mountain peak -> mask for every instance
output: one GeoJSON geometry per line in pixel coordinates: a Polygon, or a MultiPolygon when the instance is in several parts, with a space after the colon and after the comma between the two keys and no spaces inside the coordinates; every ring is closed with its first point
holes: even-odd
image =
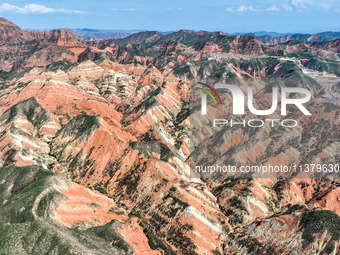
{"type": "Polygon", "coordinates": [[[5,18],[1,17],[0,18],[0,24],[5,25],[10,25],[17,26],[9,20],[5,18]]]}
{"type": "Polygon", "coordinates": [[[18,26],[10,21],[4,18],[0,18],[0,38],[2,42],[10,41],[14,43],[22,42],[25,41],[30,40],[32,39],[30,33],[22,29],[18,26]]]}

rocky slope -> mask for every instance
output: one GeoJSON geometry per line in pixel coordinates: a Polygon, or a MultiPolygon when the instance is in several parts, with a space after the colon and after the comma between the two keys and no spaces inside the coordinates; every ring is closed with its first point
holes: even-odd
{"type": "MultiPolygon", "coordinates": [[[[112,222],[116,211],[120,221],[134,219],[139,225],[128,227],[122,231],[133,244],[135,239],[128,236],[134,228],[140,229],[141,240],[149,240],[150,244],[136,243],[138,249],[145,249],[150,245],[155,249],[174,251],[183,251],[187,249],[199,252],[213,250],[222,232],[222,227],[218,220],[223,217],[216,204],[216,198],[199,182],[189,186],[188,169],[185,161],[189,153],[187,144],[182,141],[188,138],[184,132],[185,126],[178,130],[174,128],[177,115],[182,111],[182,104],[186,99],[188,83],[178,89],[178,80],[164,77],[156,68],[142,67],[138,70],[133,66],[125,66],[106,61],[96,64],[90,61],[85,61],[66,71],[53,71],[38,69],[29,72],[20,79],[27,82],[22,88],[16,86],[22,83],[18,81],[3,90],[4,95],[11,91],[18,91],[4,97],[1,103],[2,142],[1,149],[3,157],[2,165],[26,166],[34,164],[61,174],[72,180],[93,188],[113,199],[110,206],[104,204],[99,199],[93,207],[96,212],[91,216],[92,209],[78,206],[73,216],[65,216],[72,204],[65,205],[56,212],[62,224],[71,227],[83,226],[87,227],[112,222]],[[171,96],[172,100],[167,100],[164,95],[171,96]],[[178,139],[172,139],[169,132],[178,139]],[[202,228],[202,222],[208,225],[202,228]],[[5,103],[14,100],[12,104],[5,103]],[[85,211],[86,217],[81,216],[85,211]]],[[[75,201],[85,200],[86,192],[81,192],[75,201]]]]}
{"type": "MultiPolygon", "coordinates": [[[[2,67],[0,89],[0,230],[0,252],[7,254],[146,254],[339,254],[339,180],[297,175],[289,179],[267,178],[192,178],[190,171],[190,157],[195,153],[190,146],[190,124],[194,101],[189,102],[190,81],[198,80],[210,83],[225,82],[241,85],[244,92],[249,84],[256,90],[256,106],[269,105],[270,82],[280,80],[280,86],[296,86],[308,88],[314,97],[307,107],[314,113],[311,118],[289,112],[290,116],[306,124],[293,131],[278,127],[274,129],[222,129],[211,137],[211,143],[206,144],[212,153],[236,164],[270,162],[297,163],[314,161],[324,163],[339,163],[339,107],[327,98],[322,98],[326,93],[324,86],[305,73],[300,62],[295,59],[263,56],[264,46],[251,37],[230,37],[217,33],[210,42],[205,32],[181,31],[167,38],[141,45],[140,36],[134,37],[138,45],[116,45],[112,41],[94,42],[84,41],[65,29],[48,32],[26,32],[5,21],[1,35],[9,40],[14,37],[13,45],[27,50],[21,52],[19,66],[13,53],[3,52],[2,60],[8,56],[12,63],[6,62],[2,67]],[[37,39],[37,51],[29,56],[30,35],[37,39]],[[220,147],[210,147],[218,142],[220,147]]],[[[14,48],[7,42],[2,42],[2,47],[14,48]]],[[[224,101],[230,105],[230,98],[226,97],[224,101]]]]}

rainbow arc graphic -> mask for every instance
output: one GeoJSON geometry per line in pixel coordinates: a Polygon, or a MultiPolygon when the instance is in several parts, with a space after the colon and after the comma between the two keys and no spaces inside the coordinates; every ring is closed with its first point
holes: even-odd
{"type": "MultiPolygon", "coordinates": [[[[215,94],[219,101],[222,106],[222,101],[219,95],[215,89],[211,86],[207,84],[201,82],[197,82],[200,84],[208,88],[209,89],[215,94]]],[[[198,88],[200,89],[208,94],[212,99],[215,104],[216,106],[217,104],[217,102],[215,98],[212,93],[208,90],[204,88],[198,88]]]]}

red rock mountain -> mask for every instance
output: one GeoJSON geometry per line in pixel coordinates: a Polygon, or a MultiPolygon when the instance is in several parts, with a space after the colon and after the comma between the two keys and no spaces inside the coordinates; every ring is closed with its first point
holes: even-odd
{"type": "Polygon", "coordinates": [[[44,66],[59,61],[66,61],[73,62],[77,61],[77,57],[86,47],[84,44],[84,40],[67,29],[59,29],[48,32],[32,31],[25,31],[6,19],[0,18],[0,35],[1,39],[0,46],[0,69],[8,72],[9,71],[22,67],[44,66]]]}

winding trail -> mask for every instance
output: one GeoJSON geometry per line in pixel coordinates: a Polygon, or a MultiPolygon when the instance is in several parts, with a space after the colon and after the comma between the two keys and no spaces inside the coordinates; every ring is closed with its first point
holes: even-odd
{"type": "Polygon", "coordinates": [[[334,104],[338,102],[338,98],[333,94],[332,89],[333,86],[340,82],[340,77],[337,77],[336,75],[325,72],[320,72],[315,70],[307,69],[303,67],[301,68],[304,74],[312,78],[318,82],[325,90],[329,97],[332,103],[334,104]]]}

